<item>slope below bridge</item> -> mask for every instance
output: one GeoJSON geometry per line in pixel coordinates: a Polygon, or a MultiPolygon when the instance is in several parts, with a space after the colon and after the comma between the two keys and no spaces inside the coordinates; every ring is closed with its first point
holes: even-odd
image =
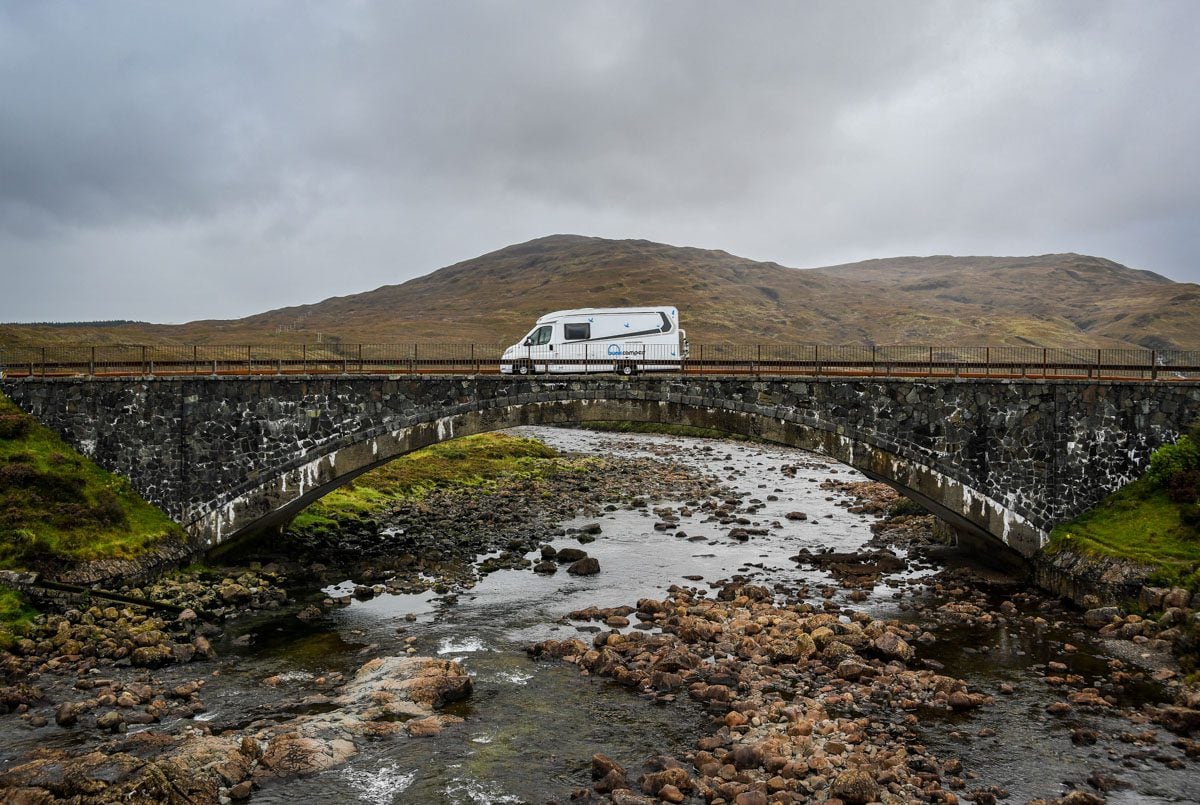
{"type": "Polygon", "coordinates": [[[711,376],[507,378],[473,375],[405,378],[357,375],[305,377],[8,378],[1,386],[14,401],[106,469],[127,476],[140,493],[179,521],[201,549],[286,521],[311,502],[362,473],[410,451],[452,438],[519,425],[550,425],[612,419],[689,425],[749,436],[820,453],[897,487],[985,545],[1004,546],[1027,558],[1046,542],[1051,527],[1080,513],[1144,471],[1150,452],[1200,413],[1200,386],[1191,383],[1105,382],[1082,380],[756,378],[711,376]]]}

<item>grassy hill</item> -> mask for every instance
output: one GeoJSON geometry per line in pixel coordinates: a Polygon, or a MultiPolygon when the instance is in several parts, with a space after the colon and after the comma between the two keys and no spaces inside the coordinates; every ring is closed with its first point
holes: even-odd
{"type": "Polygon", "coordinates": [[[8,398],[0,394],[0,569],[41,569],[100,559],[125,559],[135,557],[169,537],[183,538],[180,527],[134,492],[126,479],[106,472],[70,448],[61,438],[16,407],[8,398]]]}
{"type": "Polygon", "coordinates": [[[66,343],[276,343],[337,339],[350,343],[511,343],[524,334],[538,315],[562,307],[676,304],[693,343],[907,343],[1170,348],[1200,349],[1200,285],[1178,283],[1100,258],[1069,254],[1028,257],[901,257],[814,269],[798,269],[740,258],[725,252],[673,246],[645,241],[555,235],[500,249],[401,284],[228,321],[199,321],[177,326],[119,322],[93,326],[0,325],[0,346],[66,343]]]}

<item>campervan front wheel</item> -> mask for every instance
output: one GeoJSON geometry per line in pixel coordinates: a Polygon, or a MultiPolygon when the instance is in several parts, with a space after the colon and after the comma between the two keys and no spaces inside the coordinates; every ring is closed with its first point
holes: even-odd
{"type": "Polygon", "coordinates": [[[515,364],[515,371],[521,375],[528,375],[532,373],[533,369],[532,364],[527,361],[520,361],[515,364]]]}

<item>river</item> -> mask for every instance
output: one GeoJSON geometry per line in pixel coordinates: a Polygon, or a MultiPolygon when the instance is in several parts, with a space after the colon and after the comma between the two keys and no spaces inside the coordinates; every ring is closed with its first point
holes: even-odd
{"type": "MultiPolygon", "coordinates": [[[[269,784],[254,793],[253,802],[473,804],[567,802],[572,791],[591,786],[591,757],[599,751],[634,771],[653,756],[685,757],[711,729],[711,716],[684,694],[666,705],[559,661],[531,661],[525,648],[546,638],[589,640],[605,626],[567,618],[576,609],[633,605],[641,598],[663,598],[673,585],[701,588],[737,577],[835,612],[863,611],[872,616],[922,624],[937,640],[919,646],[918,660],[995,697],[991,703],[966,715],[922,709],[916,729],[919,740],[940,755],[960,757],[971,790],[986,788],[1014,801],[1059,796],[1074,787],[1098,793],[1088,779],[1107,774],[1108,802],[1194,802],[1200,789],[1198,766],[1172,745],[1170,733],[1120,714],[1164,696],[1161,686],[1144,678],[1114,685],[1114,659],[1131,669],[1140,658],[1133,644],[1099,640],[1077,616],[1036,592],[1000,579],[986,590],[986,610],[1009,609],[998,626],[954,625],[933,616],[944,601],[982,601],[981,594],[955,588],[955,576],[930,577],[965,558],[949,550],[918,559],[857,594],[834,583],[828,573],[790,560],[799,550],[857,552],[871,539],[874,516],[849,510],[857,501],[830,487],[830,482],[866,480],[845,466],[800,451],[744,442],[533,427],[513,432],[539,439],[562,453],[662,458],[713,476],[735,512],[722,524],[695,500],[649,500],[562,523],[554,548],[579,547],[583,526],[600,526],[584,547],[601,565],[594,576],[541,575],[525,570],[498,570],[473,587],[445,594],[384,594],[334,609],[316,623],[300,624],[293,615],[255,616],[229,630],[203,697],[207,710],[196,719],[211,726],[244,726],[252,716],[265,676],[298,683],[335,672],[349,673],[373,656],[410,653],[460,659],[474,678],[474,693],[447,710],[466,720],[432,737],[370,740],[347,765],[311,777],[269,784]],[[1064,696],[1045,681],[1051,661],[1116,697],[1112,714],[1077,708],[1065,719],[1046,714],[1046,707],[1064,696]],[[253,632],[251,645],[236,637],[253,632]]],[[[335,597],[354,590],[353,579],[323,589],[335,597]]],[[[12,732],[9,756],[29,739],[12,732]]],[[[67,732],[56,743],[70,746],[67,732]]]]}

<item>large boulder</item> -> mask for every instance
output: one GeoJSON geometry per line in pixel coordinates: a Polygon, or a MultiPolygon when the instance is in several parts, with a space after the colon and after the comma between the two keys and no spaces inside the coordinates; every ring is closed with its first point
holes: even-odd
{"type": "Polygon", "coordinates": [[[262,776],[290,777],[315,774],[342,764],[357,753],[356,747],[348,740],[336,738],[328,741],[302,736],[297,733],[284,733],[271,739],[259,762],[255,775],[262,776]]]}

